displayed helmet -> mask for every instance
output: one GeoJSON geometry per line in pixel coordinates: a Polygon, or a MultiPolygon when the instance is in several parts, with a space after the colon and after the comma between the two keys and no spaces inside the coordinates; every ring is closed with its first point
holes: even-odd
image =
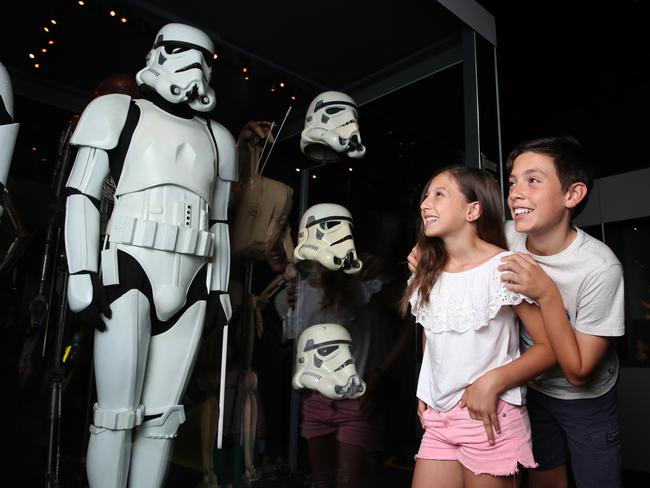
{"type": "Polygon", "coordinates": [[[298,341],[296,361],[296,370],[292,381],[293,389],[299,389],[308,388],[319,392],[330,399],[358,398],[365,393],[365,382],[358,376],[351,352],[351,337],[348,331],[342,326],[338,324],[318,324],[305,329],[300,336],[298,341]]]}
{"type": "Polygon", "coordinates": [[[300,148],[303,153],[310,158],[319,162],[339,160],[344,153],[353,158],[360,158],[364,156],[366,149],[362,144],[359,130],[357,105],[351,97],[343,93],[335,91],[328,91],[320,94],[309,105],[306,115],[304,128],[301,134],[300,148]]]}
{"type": "Polygon", "coordinates": [[[294,251],[294,260],[298,268],[304,271],[308,271],[313,262],[319,263],[329,270],[335,271],[341,270],[349,275],[359,272],[362,267],[362,263],[358,258],[352,233],[353,219],[349,211],[344,207],[337,204],[325,203],[312,206],[303,215],[300,224],[298,238],[298,244],[294,251]]]}
{"type": "Polygon", "coordinates": [[[137,85],[147,85],[168,101],[172,103],[187,103],[193,110],[205,112],[212,110],[216,103],[214,90],[210,87],[211,67],[214,51],[214,45],[210,38],[203,32],[195,27],[176,23],[170,23],[161,28],[157,35],[153,46],[146,59],[146,67],[136,74],[137,85]]]}

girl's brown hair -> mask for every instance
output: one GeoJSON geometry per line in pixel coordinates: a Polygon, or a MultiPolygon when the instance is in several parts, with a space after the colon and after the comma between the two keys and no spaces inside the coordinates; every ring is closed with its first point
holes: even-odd
{"type": "MultiPolygon", "coordinates": [[[[503,210],[498,183],[488,172],[477,168],[461,165],[456,165],[444,168],[433,175],[425,187],[420,199],[420,203],[424,200],[432,180],[437,176],[443,173],[448,174],[465,197],[467,202],[478,202],[481,210],[480,217],[475,221],[478,238],[502,248],[508,248],[504,230],[504,221],[503,210]]],[[[421,304],[427,305],[431,290],[448,261],[448,255],[443,240],[438,237],[426,237],[421,220],[417,238],[418,256],[418,263],[412,278],[400,302],[400,310],[403,315],[407,313],[411,295],[417,290],[421,304]]]]}

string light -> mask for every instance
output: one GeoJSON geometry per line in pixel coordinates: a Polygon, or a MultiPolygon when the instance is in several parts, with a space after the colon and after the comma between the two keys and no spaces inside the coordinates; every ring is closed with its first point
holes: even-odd
{"type": "Polygon", "coordinates": [[[284,82],[280,82],[279,84],[280,88],[284,88],[285,87],[285,83],[284,82]]]}
{"type": "Polygon", "coordinates": [[[86,3],[82,0],[80,0],[77,2],[79,6],[84,6],[85,4],[86,3]]]}
{"type": "Polygon", "coordinates": [[[34,146],[30,149],[34,152],[37,151],[37,147],[35,146],[34,146]]]}
{"type": "Polygon", "coordinates": [[[38,69],[39,67],[40,69],[40,65],[39,63],[35,63],[34,66],[34,68],[38,69]]]}
{"type": "Polygon", "coordinates": [[[243,67],[242,70],[243,73],[247,73],[248,72],[248,68],[247,67],[243,67]]]}
{"type": "Polygon", "coordinates": [[[32,53],[29,53],[28,56],[30,59],[34,59],[35,57],[36,56],[32,53]]]}
{"type": "Polygon", "coordinates": [[[300,168],[295,168],[296,173],[297,172],[300,172],[301,171],[300,168]]]}
{"type": "Polygon", "coordinates": [[[47,51],[47,49],[46,48],[42,48],[41,51],[42,53],[46,53],[47,51]]]}
{"type": "Polygon", "coordinates": [[[316,179],[317,177],[314,173],[312,176],[313,179],[316,179]]]}
{"type": "Polygon", "coordinates": [[[56,43],[52,40],[48,40],[48,44],[50,45],[54,45],[56,43]]]}
{"type": "Polygon", "coordinates": [[[123,17],[119,20],[123,23],[127,23],[127,19],[124,17],[123,17]]]}
{"type": "Polygon", "coordinates": [[[57,25],[57,21],[55,19],[51,19],[50,21],[53,25],[57,25]]]}
{"type": "Polygon", "coordinates": [[[109,14],[111,17],[115,17],[116,16],[116,12],[114,10],[110,10],[109,13],[109,14]]]}
{"type": "Polygon", "coordinates": [[[216,53],[213,54],[213,59],[216,60],[218,59],[218,54],[216,53]]]}
{"type": "Polygon", "coordinates": [[[47,33],[51,32],[50,31],[48,27],[43,27],[43,30],[47,33]]]}
{"type": "Polygon", "coordinates": [[[247,81],[249,80],[249,76],[244,76],[244,80],[247,81]]]}
{"type": "Polygon", "coordinates": [[[352,172],[353,170],[352,166],[351,168],[350,166],[348,169],[349,172],[352,172]]]}
{"type": "Polygon", "coordinates": [[[291,95],[291,97],[290,97],[292,101],[295,101],[296,100],[296,96],[295,95],[291,95]]]}

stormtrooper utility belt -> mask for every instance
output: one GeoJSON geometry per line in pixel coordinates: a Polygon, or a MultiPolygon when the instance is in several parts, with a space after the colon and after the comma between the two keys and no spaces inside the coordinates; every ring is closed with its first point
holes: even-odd
{"type": "Polygon", "coordinates": [[[109,243],[124,244],[197,256],[207,257],[212,255],[212,248],[215,237],[211,232],[170,224],[147,220],[128,217],[118,217],[110,226],[109,243]]]}

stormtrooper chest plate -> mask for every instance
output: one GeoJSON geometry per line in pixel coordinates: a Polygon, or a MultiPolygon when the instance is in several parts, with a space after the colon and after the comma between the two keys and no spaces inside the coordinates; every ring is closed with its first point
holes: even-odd
{"type": "Polygon", "coordinates": [[[116,190],[116,196],[139,191],[161,185],[176,185],[192,191],[206,201],[210,201],[217,165],[217,156],[213,141],[205,121],[197,118],[187,119],[173,116],[145,100],[136,101],[140,111],[140,116],[125,157],[122,170],[116,190]]]}

